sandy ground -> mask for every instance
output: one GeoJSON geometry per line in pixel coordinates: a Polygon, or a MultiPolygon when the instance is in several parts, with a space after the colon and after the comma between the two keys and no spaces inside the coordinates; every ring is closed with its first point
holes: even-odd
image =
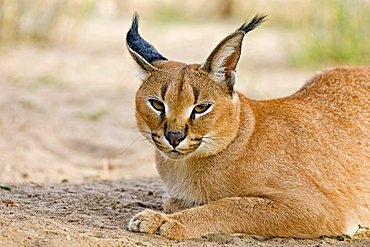
{"type": "MultiPolygon", "coordinates": [[[[25,44],[0,49],[0,184],[13,185],[12,191],[0,190],[0,246],[154,246],[221,246],[314,246],[337,245],[370,246],[370,240],[365,238],[342,242],[330,239],[303,240],[287,239],[258,240],[244,235],[231,236],[213,235],[200,239],[179,242],[166,240],[160,237],[129,233],[126,229],[127,222],[134,214],[146,208],[160,210],[163,192],[155,170],[152,148],[136,131],[134,113],[134,96],[139,84],[135,76],[135,68],[124,47],[124,35],[129,25],[129,20],[92,20],[85,25],[75,42],[66,45],[44,46],[35,47],[25,44]]],[[[288,52],[292,52],[300,40],[286,32],[262,28],[246,38],[238,73],[238,89],[253,98],[271,98],[289,95],[297,89],[316,72],[289,68],[288,52]]],[[[146,38],[156,45],[159,50],[168,57],[177,60],[202,62],[218,41],[240,24],[228,23],[158,25],[144,21],[141,29],[146,38]]]]}
{"type": "Polygon", "coordinates": [[[49,186],[44,186],[33,183],[18,185],[9,192],[1,191],[1,198],[5,198],[0,205],[0,243],[4,246],[326,246],[330,245],[341,246],[368,246],[370,243],[369,239],[357,238],[350,241],[338,241],[326,238],[313,240],[281,239],[277,238],[260,240],[244,235],[228,235],[214,234],[198,239],[182,241],[170,241],[158,236],[153,236],[128,232],[126,228],[128,221],[132,215],[146,208],[150,208],[154,210],[161,210],[161,199],[163,192],[160,182],[156,179],[137,179],[133,180],[125,180],[117,182],[105,181],[81,184],[74,184],[66,183],[49,186]]]}

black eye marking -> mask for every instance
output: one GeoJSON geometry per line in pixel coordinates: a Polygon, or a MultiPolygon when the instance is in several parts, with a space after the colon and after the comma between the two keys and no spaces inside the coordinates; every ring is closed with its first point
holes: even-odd
{"type": "Polygon", "coordinates": [[[195,119],[195,115],[194,111],[193,111],[190,116],[190,120],[194,120],[195,119]]]}

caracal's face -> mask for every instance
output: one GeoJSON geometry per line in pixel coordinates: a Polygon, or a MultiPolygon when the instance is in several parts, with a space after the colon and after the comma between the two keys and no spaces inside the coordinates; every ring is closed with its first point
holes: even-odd
{"type": "Polygon", "coordinates": [[[230,124],[236,116],[235,111],[236,111],[238,99],[237,94],[232,91],[224,84],[217,83],[211,79],[207,73],[199,69],[199,65],[187,65],[182,63],[165,61],[157,64],[159,71],[153,72],[144,78],[141,86],[136,95],[136,112],[137,124],[140,132],[165,156],[172,159],[180,159],[199,156],[202,157],[212,155],[217,153],[228,145],[233,137],[228,136],[228,128],[236,128],[230,124]]]}

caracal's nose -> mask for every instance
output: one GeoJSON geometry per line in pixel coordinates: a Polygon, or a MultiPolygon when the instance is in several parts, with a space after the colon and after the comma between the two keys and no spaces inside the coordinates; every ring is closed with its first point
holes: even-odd
{"type": "Polygon", "coordinates": [[[165,137],[173,148],[174,148],[179,145],[181,141],[185,139],[186,137],[184,133],[179,131],[175,132],[171,131],[169,131],[165,133],[165,137]]]}

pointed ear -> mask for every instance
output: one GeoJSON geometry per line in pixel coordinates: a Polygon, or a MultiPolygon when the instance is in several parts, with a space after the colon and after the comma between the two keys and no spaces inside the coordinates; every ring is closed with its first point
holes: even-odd
{"type": "Polygon", "coordinates": [[[168,60],[160,54],[155,48],[141,37],[138,31],[138,26],[139,18],[136,13],[133,18],[131,27],[126,36],[126,42],[128,50],[130,54],[135,61],[139,66],[140,70],[145,74],[160,70],[154,66],[153,62],[160,60],[168,60]]]}
{"type": "MultiPolygon", "coordinates": [[[[211,53],[204,64],[199,68],[209,73],[210,77],[215,81],[222,82],[229,79],[233,80],[236,67],[240,57],[241,53],[242,42],[245,34],[257,27],[260,24],[265,21],[266,16],[260,15],[256,15],[248,24],[244,23],[239,29],[222,40],[211,53]]],[[[235,82],[231,81],[232,86],[235,82]]]]}

